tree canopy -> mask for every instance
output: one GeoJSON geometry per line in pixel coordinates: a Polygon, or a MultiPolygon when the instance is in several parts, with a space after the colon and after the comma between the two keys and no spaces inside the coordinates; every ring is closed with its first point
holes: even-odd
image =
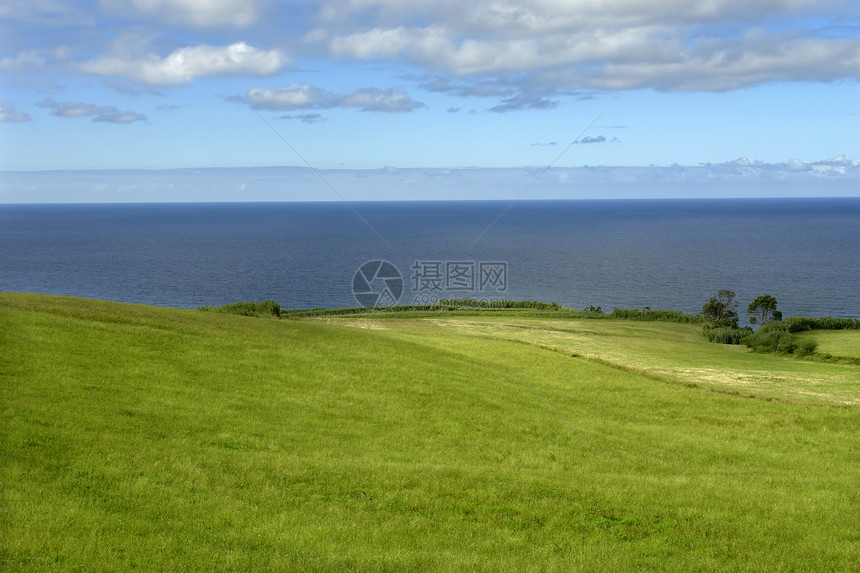
{"type": "Polygon", "coordinates": [[[735,310],[738,304],[734,299],[737,294],[731,290],[720,290],[716,297],[711,297],[709,301],[704,305],[702,310],[703,314],[708,320],[716,325],[737,328],[738,324],[738,316],[735,310]]]}
{"type": "Polygon", "coordinates": [[[747,312],[751,315],[750,320],[750,324],[765,324],[773,320],[778,321],[782,319],[782,313],[776,309],[777,305],[777,300],[772,295],[760,295],[749,305],[747,312]]]}

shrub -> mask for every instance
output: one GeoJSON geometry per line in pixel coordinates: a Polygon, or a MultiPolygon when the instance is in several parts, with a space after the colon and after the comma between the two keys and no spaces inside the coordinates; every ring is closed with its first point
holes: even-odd
{"type": "Polygon", "coordinates": [[[218,307],[202,306],[197,310],[221,313],[248,316],[268,317],[269,316],[280,317],[280,305],[274,301],[269,300],[262,302],[241,302],[225,305],[218,307]]]}
{"type": "Polygon", "coordinates": [[[439,306],[478,308],[528,309],[549,310],[558,310],[561,308],[557,303],[553,302],[549,303],[537,301],[533,301],[493,300],[460,299],[443,299],[438,302],[439,306]]]}
{"type": "Polygon", "coordinates": [[[702,323],[705,319],[700,315],[696,315],[686,314],[680,311],[651,309],[644,310],[634,309],[624,309],[614,308],[609,315],[610,318],[618,318],[630,320],[651,321],[660,321],[686,323],[702,323]]]}
{"type": "Polygon", "coordinates": [[[797,347],[797,343],[794,337],[789,333],[785,333],[779,336],[777,347],[776,349],[777,351],[789,354],[794,352],[797,347]]]}
{"type": "Polygon", "coordinates": [[[839,329],[849,329],[860,330],[860,320],[851,318],[843,318],[823,317],[816,320],[816,328],[823,329],[830,329],[834,330],[839,329]]]}
{"type": "Polygon", "coordinates": [[[770,322],[761,326],[759,330],[767,332],[774,331],[787,332],[791,333],[809,330],[825,329],[827,330],[860,329],[860,320],[849,318],[842,318],[824,317],[816,319],[809,317],[791,317],[778,322],[770,322]]]}
{"type": "Polygon", "coordinates": [[[410,313],[433,312],[437,313],[458,312],[491,311],[509,309],[523,309],[553,315],[557,314],[567,316],[572,314],[577,316],[589,314],[564,308],[554,302],[548,303],[535,301],[488,300],[466,299],[442,299],[434,304],[412,305],[399,305],[375,307],[325,308],[281,310],[281,318],[303,318],[323,316],[341,316],[357,314],[378,313],[388,313],[405,318],[414,316],[410,313]]]}
{"type": "Polygon", "coordinates": [[[780,338],[783,333],[777,332],[762,332],[762,327],[756,332],[741,339],[741,343],[745,344],[757,352],[775,352],[779,345],[780,338]]]}
{"type": "Polygon", "coordinates": [[[714,327],[710,324],[703,326],[703,333],[710,342],[722,344],[740,344],[741,340],[749,334],[751,330],[726,327],[714,327]]]}
{"type": "Polygon", "coordinates": [[[797,356],[809,356],[813,355],[816,351],[818,346],[818,341],[812,338],[803,338],[798,344],[794,352],[797,356]]]}

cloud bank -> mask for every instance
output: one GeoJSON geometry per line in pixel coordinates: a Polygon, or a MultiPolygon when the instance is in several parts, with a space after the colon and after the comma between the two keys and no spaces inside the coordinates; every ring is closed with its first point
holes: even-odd
{"type": "MultiPolygon", "coordinates": [[[[347,200],[511,200],[521,195],[523,200],[548,199],[717,198],[796,197],[830,196],[835,197],[860,197],[860,162],[838,157],[819,161],[794,160],[770,164],[745,158],[722,163],[692,166],[609,167],[552,168],[532,186],[542,167],[497,169],[490,168],[454,169],[389,168],[372,170],[321,170],[326,180],[347,200]]],[[[0,172],[0,203],[85,202],[300,201],[341,201],[340,197],[333,192],[309,169],[302,167],[269,167],[263,168],[25,172],[0,172]]]]}
{"type": "Polygon", "coordinates": [[[860,12],[856,3],[839,0],[712,0],[707,2],[623,0],[580,0],[576,2],[545,0],[479,0],[467,3],[450,0],[404,5],[393,0],[345,0],[326,3],[322,11],[324,24],[308,34],[308,39],[324,47],[332,57],[382,61],[398,59],[453,76],[480,81],[490,76],[513,86],[540,85],[547,89],[624,90],[646,88],[662,90],[731,90],[767,82],[804,80],[827,81],[860,76],[860,38],[836,34],[830,28],[838,22],[855,20],[860,12]]]}
{"type": "Polygon", "coordinates": [[[288,62],[288,58],[278,50],[260,50],[241,41],[227,46],[196,45],[177,49],[162,58],[152,54],[141,57],[104,56],[82,63],[78,67],[81,71],[90,74],[113,77],[120,77],[151,86],[169,86],[188,83],[200,77],[238,75],[269,76],[279,72],[288,62]]]}
{"type": "Polygon", "coordinates": [[[257,21],[260,15],[259,2],[253,0],[101,0],[100,7],[108,13],[119,16],[142,16],[164,22],[181,22],[188,25],[200,27],[244,27],[257,21]]]}
{"type": "Polygon", "coordinates": [[[860,78],[860,40],[856,32],[860,4],[847,0],[709,0],[705,2],[626,0],[444,0],[408,2],[397,0],[323,0],[317,3],[250,0],[109,0],[61,3],[46,1],[13,3],[0,10],[6,22],[0,29],[26,46],[2,54],[2,68],[50,60],[75,72],[121,78],[146,85],[177,86],[205,77],[237,75],[266,76],[278,73],[292,62],[287,50],[321,60],[407,64],[467,96],[494,95],[502,98],[495,111],[552,108],[555,95],[592,90],[726,91],[772,82],[812,81],[821,82],[860,78]],[[27,25],[53,29],[80,27],[58,45],[43,35],[24,41],[27,25]],[[152,51],[125,53],[114,44],[118,38],[156,42],[152,51]],[[93,29],[107,18],[113,31],[101,46],[93,29]],[[173,47],[164,35],[174,30],[173,47]],[[63,54],[45,55],[60,48],[63,54]]]}
{"type": "Polygon", "coordinates": [[[148,120],[145,115],[129,111],[121,111],[113,106],[103,106],[79,102],[59,102],[48,98],[36,103],[37,106],[53,110],[51,114],[63,118],[70,118],[93,117],[94,122],[125,124],[148,120]]]}
{"type": "Polygon", "coordinates": [[[319,109],[341,107],[356,108],[362,111],[391,112],[409,112],[425,106],[422,102],[414,100],[404,92],[392,89],[363,88],[342,96],[338,96],[323,89],[304,84],[294,84],[273,89],[261,87],[252,87],[244,95],[227,98],[232,101],[246,104],[255,109],[281,111],[301,109],[319,109]]]}
{"type": "Polygon", "coordinates": [[[0,122],[15,123],[31,122],[32,118],[27,114],[18,112],[14,103],[8,101],[0,102],[0,122]]]}

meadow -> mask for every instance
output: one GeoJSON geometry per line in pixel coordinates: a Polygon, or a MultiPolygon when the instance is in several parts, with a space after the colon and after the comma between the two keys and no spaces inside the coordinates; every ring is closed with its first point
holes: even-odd
{"type": "MultiPolygon", "coordinates": [[[[225,570],[382,571],[857,570],[860,550],[860,365],[752,352],[744,347],[708,343],[697,324],[560,317],[527,311],[385,314],[278,319],[161,308],[72,298],[0,293],[0,407],[3,502],[0,511],[0,562],[4,571],[225,570]]],[[[820,349],[857,349],[860,331],[800,333],[820,338],[820,349]]]]}
{"type": "Polygon", "coordinates": [[[847,357],[860,358],[860,342],[855,331],[845,330],[819,331],[801,332],[796,335],[799,339],[810,338],[818,342],[818,352],[837,356],[843,356],[847,357]]]}

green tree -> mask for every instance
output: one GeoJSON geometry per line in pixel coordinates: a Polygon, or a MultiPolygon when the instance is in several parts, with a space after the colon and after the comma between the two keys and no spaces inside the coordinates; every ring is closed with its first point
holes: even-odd
{"type": "Polygon", "coordinates": [[[760,295],[749,306],[747,312],[751,315],[750,320],[750,324],[766,324],[772,320],[777,321],[782,320],[782,313],[776,309],[777,305],[777,300],[772,295],[760,295]]]}
{"type": "Polygon", "coordinates": [[[735,328],[738,326],[738,316],[735,310],[738,304],[734,299],[736,295],[735,291],[727,290],[720,290],[716,297],[711,297],[709,301],[703,306],[702,313],[708,320],[718,326],[725,326],[735,328]]]}

